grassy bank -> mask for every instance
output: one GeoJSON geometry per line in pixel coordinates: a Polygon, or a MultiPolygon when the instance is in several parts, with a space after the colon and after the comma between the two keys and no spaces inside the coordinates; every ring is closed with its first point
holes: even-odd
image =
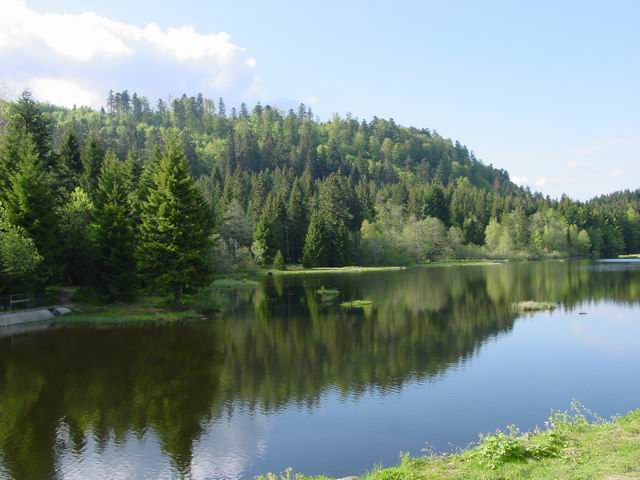
{"type": "Polygon", "coordinates": [[[619,258],[624,259],[640,259],[640,253],[636,254],[620,255],[619,254],[619,258]]]}
{"type": "Polygon", "coordinates": [[[406,269],[408,267],[402,266],[386,266],[370,267],[356,266],[334,267],[305,268],[300,265],[289,265],[286,270],[265,269],[262,273],[270,273],[280,275],[290,275],[313,274],[336,273],[356,273],[371,272],[394,271],[406,269]]]}
{"type": "Polygon", "coordinates": [[[91,305],[78,305],[72,313],[60,317],[56,317],[55,324],[67,326],[110,326],[155,323],[172,323],[201,319],[203,315],[188,305],[178,309],[168,308],[165,299],[154,297],[147,297],[133,303],[123,304],[91,305]]]}
{"type": "MultiPolygon", "coordinates": [[[[361,477],[370,480],[422,479],[427,480],[481,479],[486,480],[529,479],[534,480],[562,479],[569,480],[623,480],[640,479],[640,408],[624,416],[607,421],[595,418],[590,422],[584,413],[558,414],[551,418],[546,429],[524,434],[513,431],[484,436],[476,447],[448,455],[435,455],[413,458],[403,455],[398,466],[375,470],[361,477]]],[[[286,473],[282,475],[270,474],[262,478],[274,479],[285,477],[324,479],[328,477],[308,477],[286,473]]]]}
{"type": "Polygon", "coordinates": [[[64,316],[56,317],[55,324],[67,326],[112,326],[138,324],[144,324],[177,323],[202,319],[222,310],[229,305],[232,292],[240,290],[255,288],[259,285],[257,281],[236,275],[216,278],[208,287],[202,288],[197,294],[185,295],[181,307],[177,308],[173,305],[173,297],[155,297],[151,296],[143,297],[132,303],[103,304],[86,297],[84,302],[73,299],[75,307],[73,312],[64,316]]]}

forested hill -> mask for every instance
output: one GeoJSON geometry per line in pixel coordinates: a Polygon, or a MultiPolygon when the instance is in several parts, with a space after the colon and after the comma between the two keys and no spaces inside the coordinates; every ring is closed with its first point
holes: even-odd
{"type": "MultiPolygon", "coordinates": [[[[195,184],[183,206],[204,203],[202,217],[189,228],[203,231],[199,253],[206,251],[207,260],[192,269],[196,272],[250,268],[254,262],[265,265],[286,262],[320,265],[414,263],[449,257],[476,257],[607,256],[640,251],[640,202],[638,192],[614,194],[583,203],[565,198],[555,201],[512,184],[506,171],[480,162],[466,146],[441,136],[434,130],[399,126],[391,119],[358,120],[348,115],[320,122],[305,105],[287,112],[268,106],[226,108],[223,99],[212,101],[200,95],[151,104],[145,97],[126,92],[110,92],[104,109],[68,108],[37,104],[26,91],[18,101],[2,103],[0,149],[1,240],[4,247],[0,257],[6,279],[33,277],[102,284],[112,280],[91,278],[80,272],[97,269],[101,261],[134,265],[128,275],[146,287],[155,282],[157,275],[145,254],[145,245],[155,243],[153,225],[177,191],[155,194],[175,181],[195,184]],[[24,266],[11,256],[21,249],[24,266]],[[101,242],[117,244],[120,254],[101,242]]],[[[192,283],[183,278],[181,287],[192,283]]],[[[171,223],[177,218],[159,219],[171,223]]]]}

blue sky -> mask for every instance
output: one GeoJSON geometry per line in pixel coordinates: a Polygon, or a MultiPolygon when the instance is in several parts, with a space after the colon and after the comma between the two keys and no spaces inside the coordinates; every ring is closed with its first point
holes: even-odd
{"type": "Polygon", "coordinates": [[[74,93],[88,103],[100,102],[106,88],[137,90],[151,97],[200,90],[212,96],[224,95],[232,103],[260,100],[286,107],[302,100],[322,118],[350,112],[359,118],[392,117],[401,124],[432,128],[469,146],[483,161],[508,170],[515,180],[555,197],[564,192],[581,199],[621,189],[640,187],[640,8],[640,2],[536,1],[369,2],[361,1],[173,1],[1,0],[15,14],[0,24],[0,77],[12,92],[27,83],[37,94],[64,103],[74,93]],[[101,37],[105,28],[117,36],[101,37]],[[82,32],[73,26],[90,24],[82,32]],[[93,16],[78,17],[84,12],[95,12],[93,16]],[[146,27],[155,22],[157,30],[146,27]]]}

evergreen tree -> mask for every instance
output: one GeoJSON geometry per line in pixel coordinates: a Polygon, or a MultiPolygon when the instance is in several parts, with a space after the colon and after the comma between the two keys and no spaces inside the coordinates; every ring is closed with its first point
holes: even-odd
{"type": "Polygon", "coordinates": [[[327,226],[321,213],[317,209],[312,212],[310,223],[305,238],[302,261],[304,267],[309,268],[328,264],[327,246],[326,242],[327,234],[327,226]]]}
{"type": "Polygon", "coordinates": [[[130,300],[136,296],[136,271],[134,255],[135,247],[135,235],[131,218],[131,211],[128,192],[126,188],[127,180],[126,172],[122,163],[118,161],[113,152],[108,152],[105,158],[97,184],[95,195],[95,204],[96,208],[92,234],[95,252],[95,262],[94,287],[107,301],[130,300]]]}
{"type": "Polygon", "coordinates": [[[18,100],[12,106],[9,117],[9,125],[18,129],[22,129],[30,135],[35,146],[35,150],[41,161],[43,166],[47,170],[52,170],[54,167],[54,160],[51,149],[51,127],[50,123],[43,115],[38,104],[33,98],[32,93],[28,90],[24,90],[18,100]]]}
{"type": "Polygon", "coordinates": [[[137,253],[141,275],[147,285],[153,288],[172,291],[175,297],[176,303],[180,303],[185,288],[201,284],[206,279],[211,267],[207,257],[210,249],[211,226],[207,216],[207,206],[189,171],[180,140],[175,133],[171,133],[167,140],[165,150],[153,177],[153,185],[146,200],[143,204],[140,229],[140,238],[137,253]]]}
{"type": "Polygon", "coordinates": [[[301,260],[307,226],[307,217],[306,206],[302,191],[297,180],[296,180],[291,190],[287,207],[287,231],[288,235],[287,250],[287,260],[293,262],[297,262],[301,260]]]}
{"type": "Polygon", "coordinates": [[[47,275],[56,275],[58,268],[59,239],[58,230],[58,220],[56,214],[56,200],[51,187],[51,179],[38,153],[36,145],[29,134],[25,133],[16,139],[16,151],[17,157],[15,169],[9,176],[8,180],[9,188],[3,193],[6,219],[10,224],[22,228],[33,241],[39,253],[43,258],[42,266],[47,275]]]}
{"type": "Polygon", "coordinates": [[[81,159],[80,149],[78,141],[72,129],[68,128],[64,133],[61,141],[59,154],[58,155],[57,182],[60,188],[67,194],[71,192],[80,185],[80,180],[83,167],[81,159]]]}
{"type": "Polygon", "coordinates": [[[281,250],[278,250],[274,258],[273,265],[274,269],[279,270],[285,270],[286,268],[283,254],[282,254],[281,250]]]}
{"type": "Polygon", "coordinates": [[[92,198],[95,192],[98,178],[101,171],[105,153],[99,134],[95,131],[91,131],[86,141],[84,149],[81,158],[83,167],[82,172],[81,185],[84,191],[92,198]]]}
{"type": "Polygon", "coordinates": [[[268,196],[266,204],[255,228],[253,238],[254,242],[260,245],[263,250],[262,259],[262,263],[269,264],[272,262],[278,250],[286,249],[287,235],[287,230],[286,211],[283,204],[275,194],[272,193],[268,196]]]}

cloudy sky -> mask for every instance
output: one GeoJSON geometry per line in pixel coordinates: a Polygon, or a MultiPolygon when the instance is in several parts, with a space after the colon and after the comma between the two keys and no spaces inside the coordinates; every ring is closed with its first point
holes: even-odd
{"type": "Polygon", "coordinates": [[[508,170],[515,181],[556,197],[564,192],[581,199],[619,189],[640,187],[640,7],[638,1],[452,1],[332,1],[169,0],[161,2],[149,0],[0,0],[0,82],[10,95],[28,85],[39,98],[64,105],[83,104],[100,106],[108,89],[137,91],[152,99],[201,91],[211,97],[224,96],[229,105],[260,100],[287,108],[303,100],[322,118],[349,112],[360,118],[391,117],[402,124],[433,128],[468,145],[483,161],[508,170]]]}

